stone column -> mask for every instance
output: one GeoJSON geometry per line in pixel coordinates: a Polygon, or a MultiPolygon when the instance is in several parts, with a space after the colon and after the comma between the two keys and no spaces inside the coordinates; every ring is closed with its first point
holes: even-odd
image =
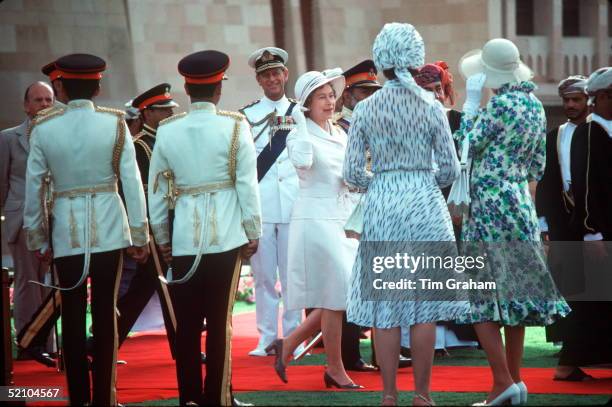
{"type": "Polygon", "coordinates": [[[593,71],[601,67],[608,66],[609,64],[610,49],[608,47],[608,12],[609,12],[607,0],[598,0],[597,9],[597,15],[595,39],[595,56],[592,68],[593,71]]]}
{"type": "Polygon", "coordinates": [[[501,0],[489,0],[488,5],[489,36],[491,38],[497,38],[505,36],[504,28],[507,23],[504,21],[505,15],[502,9],[503,5],[502,6],[501,0]]]}
{"type": "Polygon", "coordinates": [[[516,0],[506,0],[505,2],[506,30],[505,35],[508,40],[515,42],[516,40],[516,0]]]}
{"type": "Polygon", "coordinates": [[[550,31],[548,32],[549,54],[548,72],[549,80],[557,82],[564,78],[564,57],[562,45],[563,36],[562,31],[562,19],[563,4],[562,0],[548,0],[551,19],[550,31]]]}

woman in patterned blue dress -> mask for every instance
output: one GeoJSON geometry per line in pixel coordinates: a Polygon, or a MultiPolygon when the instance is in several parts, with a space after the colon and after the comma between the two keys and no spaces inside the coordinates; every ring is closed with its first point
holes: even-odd
{"type": "Polygon", "coordinates": [[[449,185],[459,175],[459,166],[447,119],[442,109],[435,105],[433,96],[416,84],[408,69],[422,66],[424,59],[424,45],[419,33],[409,24],[387,23],[374,41],[373,51],[375,63],[388,79],[383,88],[356,106],[350,131],[344,166],[344,178],[347,183],[367,190],[362,202],[364,210],[363,229],[350,287],[347,311],[349,321],[362,326],[375,327],[374,341],[383,379],[383,405],[394,405],[397,401],[396,376],[400,346],[400,326],[411,326],[411,341],[416,395],[413,401],[415,405],[431,403],[429,387],[434,350],[436,321],[456,319],[468,311],[468,303],[432,301],[370,301],[366,292],[362,290],[362,281],[367,279],[361,268],[362,256],[366,256],[372,242],[426,242],[439,241],[454,242],[453,226],[440,187],[449,185]],[[372,162],[372,174],[366,170],[366,148],[370,151],[372,162]],[[434,174],[432,164],[432,150],[440,170],[434,174]]]}
{"type": "Polygon", "coordinates": [[[486,401],[486,405],[495,405],[510,401],[513,405],[527,401],[527,388],[520,376],[525,326],[540,326],[550,324],[568,313],[570,309],[558,292],[548,271],[540,241],[540,232],[529,183],[537,181],[543,174],[545,165],[546,120],[542,104],[533,94],[535,86],[530,80],[532,76],[531,70],[520,61],[519,51],[513,43],[504,39],[492,39],[479,51],[467,53],[460,63],[460,72],[467,78],[466,95],[461,126],[455,134],[456,140],[462,144],[467,137],[472,158],[470,189],[471,202],[469,218],[462,228],[462,239],[468,249],[478,244],[469,242],[483,242],[479,250],[485,249],[488,256],[487,267],[474,276],[482,281],[495,281],[497,288],[493,294],[471,293],[471,314],[459,321],[474,323],[478,337],[487,355],[493,374],[493,387],[486,401]],[[494,89],[494,95],[484,109],[479,109],[482,86],[494,89]],[[505,350],[500,331],[501,325],[505,328],[505,350]]]}

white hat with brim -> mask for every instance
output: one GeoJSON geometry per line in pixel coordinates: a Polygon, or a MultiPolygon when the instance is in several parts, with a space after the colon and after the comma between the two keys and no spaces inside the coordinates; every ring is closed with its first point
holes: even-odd
{"type": "Polygon", "coordinates": [[[462,76],[466,79],[474,74],[483,73],[487,76],[484,86],[488,88],[497,89],[503,85],[509,83],[517,83],[529,80],[533,78],[533,73],[531,69],[520,60],[520,55],[517,47],[509,40],[500,38],[491,40],[485,44],[482,50],[479,49],[470,51],[462,57],[459,63],[459,70],[462,76]]]}
{"type": "Polygon", "coordinates": [[[303,74],[297,79],[295,86],[295,95],[302,107],[310,95],[317,89],[326,84],[330,84],[334,90],[337,98],[342,94],[345,86],[345,79],[340,68],[329,70],[323,72],[315,71],[310,71],[303,74]]]}
{"type": "Polygon", "coordinates": [[[254,51],[249,57],[248,64],[251,68],[255,69],[256,73],[260,73],[266,70],[274,68],[286,68],[286,65],[289,59],[288,53],[283,49],[276,47],[266,47],[254,51]]]}

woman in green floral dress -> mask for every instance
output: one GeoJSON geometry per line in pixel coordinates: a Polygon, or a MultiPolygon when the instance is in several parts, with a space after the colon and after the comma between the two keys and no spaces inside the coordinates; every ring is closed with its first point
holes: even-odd
{"type": "Polygon", "coordinates": [[[463,323],[473,323],[491,366],[494,384],[485,404],[494,405],[509,401],[513,404],[526,403],[527,389],[520,376],[525,326],[546,326],[569,313],[569,308],[557,290],[548,270],[540,239],[540,231],[529,184],[536,181],[543,175],[545,163],[546,120],[542,104],[533,94],[535,87],[530,69],[521,62],[518,50],[512,42],[504,39],[495,39],[488,42],[481,51],[468,53],[460,63],[461,73],[468,78],[466,85],[466,98],[461,126],[454,136],[460,144],[467,138],[472,159],[472,170],[470,180],[470,213],[463,227],[462,239],[466,250],[476,250],[481,254],[486,253],[486,267],[469,277],[479,281],[495,281],[496,291],[471,291],[471,312],[463,323]],[[493,88],[494,95],[483,109],[479,109],[482,87],[493,88]],[[506,350],[499,331],[502,325],[505,329],[506,350]]]}

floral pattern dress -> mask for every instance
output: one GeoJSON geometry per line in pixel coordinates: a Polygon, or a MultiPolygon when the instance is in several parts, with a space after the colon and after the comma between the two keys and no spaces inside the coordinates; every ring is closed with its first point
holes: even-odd
{"type": "Polygon", "coordinates": [[[472,169],[470,183],[471,204],[469,217],[463,227],[462,240],[472,244],[463,244],[466,251],[474,250],[487,255],[486,267],[469,277],[482,281],[495,281],[497,289],[493,292],[471,292],[471,313],[459,321],[470,323],[493,321],[512,326],[519,325],[526,326],[549,325],[569,313],[570,309],[557,290],[548,270],[541,242],[538,221],[528,183],[541,179],[545,166],[546,140],[546,120],[542,104],[533,94],[536,85],[531,82],[522,82],[518,84],[507,84],[500,88],[476,118],[463,117],[460,129],[453,135],[460,144],[468,136],[472,161],[472,169]]]}

